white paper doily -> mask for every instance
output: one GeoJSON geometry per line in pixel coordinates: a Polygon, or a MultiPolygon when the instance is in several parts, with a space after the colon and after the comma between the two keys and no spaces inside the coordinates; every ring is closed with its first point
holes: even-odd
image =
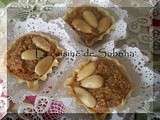
{"type": "Polygon", "coordinates": [[[7,103],[8,105],[7,100],[7,76],[6,71],[7,70],[3,69],[4,68],[4,64],[3,59],[7,46],[6,35],[7,37],[6,30],[7,26],[7,22],[6,20],[7,18],[6,9],[4,9],[0,8],[0,19],[1,17],[0,22],[0,43],[1,47],[0,52],[0,119],[4,117],[7,111],[7,103]]]}

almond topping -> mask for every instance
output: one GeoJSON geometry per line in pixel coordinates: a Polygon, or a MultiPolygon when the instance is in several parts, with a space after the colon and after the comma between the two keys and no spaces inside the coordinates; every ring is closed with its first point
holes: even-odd
{"type": "Polygon", "coordinates": [[[89,63],[82,68],[78,73],[77,77],[77,81],[79,81],[89,76],[95,71],[96,67],[95,63],[93,62],[91,62],[89,63]]]}
{"type": "Polygon", "coordinates": [[[48,41],[41,37],[36,37],[32,38],[32,40],[35,45],[43,50],[47,51],[48,53],[50,50],[50,43],[49,45],[48,41]]]}
{"type": "Polygon", "coordinates": [[[43,75],[48,72],[48,69],[49,71],[52,66],[53,61],[53,57],[52,56],[48,56],[40,60],[37,64],[35,68],[35,73],[39,75],[39,76],[43,75]]]}
{"type": "Polygon", "coordinates": [[[26,60],[35,60],[36,58],[36,50],[27,50],[23,52],[22,51],[21,58],[21,59],[26,60]]]}
{"type": "Polygon", "coordinates": [[[75,19],[72,21],[72,25],[75,26],[73,27],[79,31],[86,33],[92,33],[92,29],[86,22],[81,19],[75,19]]]}
{"type": "Polygon", "coordinates": [[[101,76],[97,75],[93,75],[91,76],[90,76],[81,81],[81,85],[82,87],[94,89],[102,87],[103,83],[103,78],[101,76]]]}
{"type": "Polygon", "coordinates": [[[36,54],[38,59],[39,58],[43,58],[45,53],[43,51],[39,50],[38,49],[36,54]]]}
{"type": "Polygon", "coordinates": [[[88,24],[95,28],[97,28],[98,24],[96,16],[92,13],[94,12],[88,11],[84,11],[83,13],[83,17],[88,24]]]}
{"type": "Polygon", "coordinates": [[[96,99],[90,94],[92,93],[90,93],[86,90],[80,87],[74,87],[74,90],[77,96],[81,101],[83,104],[90,108],[91,108],[95,107],[96,103],[96,99]]]}

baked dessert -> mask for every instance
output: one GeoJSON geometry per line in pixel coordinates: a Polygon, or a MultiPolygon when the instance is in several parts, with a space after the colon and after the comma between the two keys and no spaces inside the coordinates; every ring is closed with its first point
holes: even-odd
{"type": "Polygon", "coordinates": [[[62,51],[62,48],[59,47],[55,39],[43,33],[34,32],[26,34],[23,36],[22,36],[15,41],[8,50],[7,53],[7,68],[8,72],[15,76],[17,79],[17,83],[26,82],[29,89],[37,90],[39,87],[39,80],[46,80],[47,78],[47,74],[52,72],[52,68],[55,66],[57,66],[60,60],[60,55],[62,51]]]}
{"type": "Polygon", "coordinates": [[[102,41],[105,36],[111,32],[112,29],[113,31],[115,21],[114,17],[111,14],[111,13],[104,9],[99,7],[85,6],[80,6],[82,7],[77,7],[72,9],[65,15],[64,20],[77,32],[81,39],[85,44],[86,46],[91,47],[97,43],[98,41],[102,41]]]}
{"type": "Polygon", "coordinates": [[[70,95],[75,97],[78,103],[82,104],[89,112],[96,113],[96,117],[104,117],[107,113],[111,112],[112,108],[117,107],[124,104],[124,102],[129,94],[130,94],[133,88],[133,83],[132,85],[128,77],[125,73],[126,72],[124,67],[115,59],[107,58],[95,57],[97,58],[92,58],[80,64],[80,65],[73,73],[65,82],[65,86],[67,86],[69,91],[70,95]]]}

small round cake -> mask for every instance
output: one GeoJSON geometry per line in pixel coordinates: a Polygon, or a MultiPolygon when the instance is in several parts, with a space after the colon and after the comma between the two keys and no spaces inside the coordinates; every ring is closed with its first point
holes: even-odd
{"type": "Polygon", "coordinates": [[[126,72],[124,67],[120,64],[118,60],[109,58],[104,58],[98,57],[89,59],[81,64],[65,82],[65,86],[67,86],[70,94],[75,97],[77,101],[83,105],[90,112],[97,113],[103,115],[106,113],[111,112],[110,109],[124,104],[124,102],[129,94],[130,94],[133,88],[133,85],[125,73],[126,72]]]}
{"type": "Polygon", "coordinates": [[[90,6],[82,6],[71,9],[67,14],[66,14],[64,18],[67,23],[73,28],[80,37],[83,42],[86,46],[91,47],[93,46],[100,41],[102,41],[104,37],[110,33],[114,28],[115,19],[110,13],[110,12],[103,8],[90,6]]]}
{"type": "Polygon", "coordinates": [[[47,74],[52,72],[52,69],[53,67],[58,65],[60,56],[59,55],[61,54],[62,50],[58,45],[55,39],[54,39],[48,35],[41,33],[32,32],[24,35],[19,38],[12,44],[10,48],[7,52],[7,66],[8,72],[15,76],[16,77],[18,82],[20,83],[22,82],[26,82],[28,87],[28,88],[37,90],[39,87],[38,81],[41,80],[46,80],[47,78],[47,74]]]}

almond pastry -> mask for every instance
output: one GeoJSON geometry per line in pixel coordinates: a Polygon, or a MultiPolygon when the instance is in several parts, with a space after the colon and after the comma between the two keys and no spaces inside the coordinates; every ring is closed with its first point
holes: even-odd
{"type": "Polygon", "coordinates": [[[23,52],[22,51],[21,58],[21,59],[26,60],[33,60],[37,59],[36,54],[36,50],[27,50],[23,52]]]}
{"type": "Polygon", "coordinates": [[[111,112],[112,108],[114,108],[124,104],[124,102],[130,94],[133,89],[133,85],[128,77],[125,73],[126,73],[125,67],[117,60],[109,58],[105,58],[97,57],[92,59],[92,58],[80,65],[65,82],[65,87],[66,85],[69,89],[68,90],[70,94],[71,95],[75,97],[77,101],[83,105],[89,112],[92,112],[96,114],[96,117],[104,117],[107,113],[111,112]],[[80,79],[80,80],[77,79],[81,78],[80,79]]]}
{"type": "Polygon", "coordinates": [[[85,88],[89,88],[94,89],[102,87],[103,83],[103,77],[102,77],[99,75],[92,75],[88,77],[81,81],[81,86],[85,88]]]}
{"type": "Polygon", "coordinates": [[[43,50],[44,50],[48,52],[50,51],[50,46],[49,42],[45,40],[45,39],[38,36],[36,38],[35,36],[32,40],[35,45],[43,50]]]}
{"type": "Polygon", "coordinates": [[[89,63],[87,64],[79,70],[78,74],[77,75],[77,81],[80,81],[89,76],[94,72],[96,68],[94,63],[89,63]]]}
{"type": "Polygon", "coordinates": [[[83,12],[83,17],[86,22],[91,26],[95,28],[97,28],[98,22],[96,17],[93,13],[92,11],[87,11],[87,10],[83,12]]]}
{"type": "Polygon", "coordinates": [[[26,82],[28,88],[32,89],[33,90],[37,90],[39,87],[39,80],[46,80],[47,78],[47,74],[51,73],[54,66],[58,66],[60,58],[60,54],[62,53],[62,49],[60,48],[56,42],[56,40],[51,37],[50,36],[43,33],[39,33],[34,32],[23,35],[19,38],[12,44],[10,48],[7,52],[7,68],[9,72],[17,78],[18,83],[21,83],[26,82]]]}
{"type": "Polygon", "coordinates": [[[115,18],[109,11],[99,7],[87,6],[79,6],[81,7],[77,7],[70,10],[68,12],[64,17],[64,19],[77,33],[80,37],[83,42],[84,42],[86,46],[91,47],[95,45],[98,41],[102,41],[105,36],[109,35],[112,30],[114,30],[115,18]]]}
{"type": "Polygon", "coordinates": [[[50,71],[50,69],[52,66],[53,61],[53,57],[52,56],[48,56],[40,60],[39,61],[35,67],[35,73],[40,76],[44,75],[49,69],[50,71]]]}
{"type": "Polygon", "coordinates": [[[83,32],[84,33],[92,33],[92,29],[84,20],[80,19],[74,19],[71,24],[73,25],[73,27],[79,31],[83,32]]]}
{"type": "Polygon", "coordinates": [[[80,87],[74,87],[74,90],[77,96],[81,101],[82,103],[86,105],[86,106],[90,108],[94,108],[96,104],[96,99],[86,90],[80,87]]]}

